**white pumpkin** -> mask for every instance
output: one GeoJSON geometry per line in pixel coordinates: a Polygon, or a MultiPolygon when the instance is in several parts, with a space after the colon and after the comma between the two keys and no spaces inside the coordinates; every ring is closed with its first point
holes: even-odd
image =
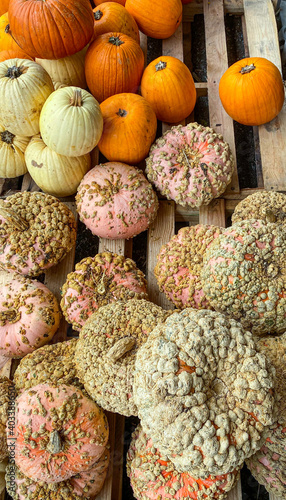
{"type": "Polygon", "coordinates": [[[90,93],[77,87],[70,86],[68,87],[60,88],[52,93],[44,104],[40,117],[40,132],[44,142],[52,149],[59,154],[67,156],[80,156],[89,152],[98,144],[103,130],[103,120],[101,110],[98,102],[90,93]]]}
{"type": "Polygon", "coordinates": [[[25,160],[29,173],[40,189],[46,193],[59,197],[69,196],[75,193],[80,182],[91,166],[91,159],[89,153],[78,157],[69,157],[59,154],[52,150],[47,146],[39,135],[32,138],[25,152],[25,160]]]}
{"type": "Polygon", "coordinates": [[[39,133],[39,118],[42,107],[48,96],[52,93],[54,89],[52,81],[47,72],[38,64],[31,60],[15,58],[0,62],[0,120],[5,128],[15,135],[32,136],[39,133]]]}
{"type": "Polygon", "coordinates": [[[24,155],[25,150],[30,140],[30,137],[21,136],[13,134],[9,131],[0,123],[0,177],[5,178],[14,178],[25,174],[27,171],[24,155]]]}
{"type": "Polygon", "coordinates": [[[84,48],[84,49],[70,56],[60,59],[55,60],[41,59],[36,58],[36,62],[42,66],[46,70],[50,76],[53,82],[54,88],[56,90],[62,86],[74,86],[79,87],[85,89],[87,85],[86,83],[85,74],[84,64],[87,47],[84,48]]]}

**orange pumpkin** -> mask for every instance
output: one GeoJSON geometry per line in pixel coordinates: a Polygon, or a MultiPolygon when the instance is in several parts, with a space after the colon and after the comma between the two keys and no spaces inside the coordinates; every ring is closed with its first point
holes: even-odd
{"type": "Polygon", "coordinates": [[[0,51],[0,62],[10,59],[18,58],[21,59],[26,59],[33,60],[33,58],[29,55],[25,53],[22,49],[18,48],[11,48],[13,49],[8,49],[0,51]]]}
{"type": "Polygon", "coordinates": [[[261,125],[267,123],[277,116],[282,108],[284,101],[284,88],[282,78],[279,69],[270,61],[264,58],[258,57],[252,57],[243,59],[233,64],[223,75],[219,84],[219,93],[222,104],[225,110],[233,119],[242,124],[247,125],[261,125]]]}
{"type": "Polygon", "coordinates": [[[9,21],[8,14],[7,12],[1,16],[0,19],[0,50],[19,49],[19,47],[13,38],[11,34],[11,31],[9,21]]]}
{"type": "Polygon", "coordinates": [[[165,122],[172,123],[176,123],[184,119],[193,111],[196,101],[196,90],[193,78],[190,71],[184,63],[175,57],[169,56],[161,56],[150,63],[146,68],[143,74],[141,82],[141,94],[152,106],[156,114],[157,118],[165,122]]]}
{"type": "Polygon", "coordinates": [[[9,1],[10,0],[0,0],[0,16],[1,16],[8,11],[9,1]]]}
{"type": "Polygon", "coordinates": [[[112,2],[120,4],[124,6],[126,2],[126,0],[94,0],[94,2],[95,6],[102,5],[100,4],[106,3],[110,1],[112,1],[112,2]]]}
{"type": "Polygon", "coordinates": [[[87,52],[85,60],[85,71],[87,84],[91,92],[100,103],[112,95],[124,92],[137,92],[140,82],[144,67],[144,54],[138,43],[130,37],[121,33],[115,32],[110,32],[99,36],[90,46],[87,52]]]}
{"type": "Polygon", "coordinates": [[[8,12],[13,36],[21,48],[31,56],[43,59],[59,59],[73,54],[83,49],[90,41],[93,35],[93,28],[94,22],[92,8],[89,0],[81,0],[76,2],[72,0],[47,0],[43,1],[33,0],[10,0],[8,12]]]}
{"type": "Polygon", "coordinates": [[[129,36],[135,40],[140,44],[139,30],[137,25],[134,19],[128,11],[121,5],[115,2],[107,2],[100,5],[100,8],[96,6],[93,10],[94,14],[94,38],[104,33],[111,32],[118,32],[123,33],[129,36]]]}
{"type": "Polygon", "coordinates": [[[140,30],[141,31],[148,36],[159,39],[169,38],[176,30],[180,24],[182,19],[182,4],[181,0],[126,0],[125,6],[134,18],[140,30]]]}
{"type": "Polygon", "coordinates": [[[136,164],[143,160],[148,154],[150,147],[156,137],[157,121],[156,116],[151,105],[142,97],[138,95],[130,93],[122,93],[113,96],[105,100],[100,106],[104,122],[102,135],[98,145],[99,149],[109,161],[118,161],[130,164],[136,164]]]}

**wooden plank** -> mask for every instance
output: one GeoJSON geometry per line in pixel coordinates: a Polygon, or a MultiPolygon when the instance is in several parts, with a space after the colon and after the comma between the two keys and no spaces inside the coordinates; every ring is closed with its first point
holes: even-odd
{"type": "Polygon", "coordinates": [[[31,177],[29,173],[26,173],[23,177],[22,185],[21,187],[21,191],[41,191],[37,185],[31,177]]]}
{"type": "MultiPolygon", "coordinates": [[[[190,4],[184,5],[183,10],[184,21],[193,21],[194,15],[203,13],[203,0],[193,0],[190,4]]],[[[239,15],[243,13],[243,0],[224,0],[223,2],[224,12],[232,14],[239,15]]],[[[211,3],[215,0],[211,0],[210,4],[211,3]]]]}
{"type": "Polygon", "coordinates": [[[226,499],[227,500],[242,500],[242,492],[241,483],[240,479],[239,479],[234,488],[227,494],[226,499]]]}
{"type": "Polygon", "coordinates": [[[159,305],[165,309],[173,309],[174,307],[172,303],[166,298],[164,294],[160,292],[154,273],[154,268],[156,264],[156,259],[162,245],[168,242],[175,233],[175,204],[171,201],[160,201],[158,214],[154,222],[150,227],[148,232],[147,249],[147,278],[148,294],[151,301],[159,305]]]}
{"type": "Polygon", "coordinates": [[[202,224],[211,224],[220,227],[226,227],[225,208],[225,199],[214,199],[209,205],[200,207],[199,216],[199,222],[202,224]]]}
{"type": "Polygon", "coordinates": [[[195,82],[195,86],[197,91],[197,97],[206,96],[208,95],[208,86],[207,82],[195,82]]]}
{"type": "MultiPolygon", "coordinates": [[[[228,67],[227,49],[224,19],[224,13],[223,0],[212,0],[211,2],[204,0],[204,17],[206,37],[207,72],[208,78],[208,90],[209,112],[210,126],[214,128],[216,132],[223,135],[225,141],[228,143],[236,161],[236,151],[233,125],[233,121],[230,117],[224,110],[219,97],[219,82],[221,77],[228,67]]],[[[238,175],[235,160],[235,171],[232,177],[232,181],[227,188],[227,192],[239,192],[239,186],[238,175]]]]}
{"type": "MultiPolygon", "coordinates": [[[[248,41],[250,56],[255,56],[264,57],[271,61],[281,70],[281,63],[278,36],[273,5],[271,0],[244,0],[245,16],[248,41]]],[[[285,157],[286,153],[285,141],[286,133],[286,101],[278,116],[270,122],[264,125],[258,127],[264,184],[265,189],[282,191],[286,190],[286,161],[285,157]]]]}

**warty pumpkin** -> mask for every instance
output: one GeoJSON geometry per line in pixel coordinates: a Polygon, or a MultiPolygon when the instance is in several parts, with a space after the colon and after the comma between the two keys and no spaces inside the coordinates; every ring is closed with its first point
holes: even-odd
{"type": "Polygon", "coordinates": [[[59,59],[73,54],[83,49],[89,42],[93,34],[93,28],[94,22],[92,8],[89,0],[68,1],[62,0],[47,0],[43,3],[36,0],[10,0],[8,13],[9,15],[11,30],[14,38],[20,47],[26,52],[32,56],[44,59],[59,59]]]}
{"type": "Polygon", "coordinates": [[[161,0],[126,0],[125,7],[133,16],[140,30],[146,35],[154,38],[161,39],[169,38],[174,33],[181,22],[182,18],[182,5],[181,0],[161,0]]]}
{"type": "MultiPolygon", "coordinates": [[[[15,390],[12,382],[8,378],[4,376],[0,376],[0,459],[1,463],[9,454],[7,439],[6,427],[8,419],[8,411],[12,412],[11,411],[11,401],[12,397],[15,397],[15,390]]],[[[0,482],[1,485],[1,479],[0,482]]]]}
{"type": "Polygon", "coordinates": [[[8,12],[5,12],[0,18],[0,51],[4,50],[15,49],[19,48],[18,44],[16,43],[11,34],[10,24],[9,23],[8,12]]]}
{"type": "Polygon", "coordinates": [[[103,115],[103,132],[100,140],[98,146],[103,155],[110,161],[119,161],[130,164],[136,164],[145,159],[156,136],[157,122],[156,116],[151,104],[141,96],[131,93],[121,93],[110,97],[101,103],[100,107],[103,115]]]}
{"type": "Polygon", "coordinates": [[[236,121],[244,125],[261,125],[270,121],[278,115],[282,108],[285,96],[282,78],[279,69],[270,61],[264,58],[258,57],[250,57],[241,60],[233,64],[222,76],[219,85],[219,93],[222,104],[226,112],[236,121]]]}
{"type": "Polygon", "coordinates": [[[3,50],[0,51],[0,62],[10,59],[18,58],[21,59],[26,59],[33,60],[33,59],[30,55],[26,54],[23,50],[18,47],[18,48],[7,49],[3,50]]]}
{"type": "Polygon", "coordinates": [[[144,67],[144,54],[138,43],[134,39],[127,35],[116,32],[110,32],[99,36],[90,46],[87,52],[85,62],[85,70],[87,83],[90,90],[97,100],[100,102],[115,94],[126,92],[137,93],[144,67]]]}
{"type": "Polygon", "coordinates": [[[127,10],[124,6],[118,3],[110,1],[112,2],[106,2],[97,7],[93,8],[94,16],[94,38],[104,33],[111,32],[119,32],[128,35],[139,43],[140,43],[139,30],[135,20],[131,14],[127,10]]]}
{"type": "Polygon", "coordinates": [[[144,71],[141,82],[141,94],[152,106],[158,119],[170,123],[176,123],[186,118],[193,111],[196,101],[196,90],[193,78],[191,73],[187,66],[177,58],[170,56],[160,56],[149,64],[144,71]]]}
{"type": "Polygon", "coordinates": [[[27,168],[25,160],[24,155],[25,150],[30,140],[30,137],[15,135],[9,131],[0,123],[0,177],[5,178],[14,178],[23,175],[27,172],[27,168]]]}
{"type": "Polygon", "coordinates": [[[59,154],[67,156],[77,157],[88,153],[95,148],[101,136],[103,127],[103,119],[99,104],[93,96],[87,91],[76,87],[71,86],[60,88],[51,94],[44,105],[40,115],[40,133],[45,144],[54,151],[59,154]]]}
{"type": "Polygon", "coordinates": [[[84,66],[85,56],[87,48],[87,47],[78,52],[70,56],[65,57],[60,59],[42,59],[36,58],[36,62],[42,66],[47,72],[50,76],[53,82],[55,90],[63,86],[72,86],[79,87],[84,89],[86,88],[86,84],[84,66]]]}
{"type": "Polygon", "coordinates": [[[69,196],[75,193],[79,184],[84,176],[90,168],[91,164],[90,153],[75,157],[71,157],[58,154],[47,146],[39,135],[32,137],[25,152],[25,164],[32,178],[43,192],[59,197],[69,196]]]}
{"type": "Polygon", "coordinates": [[[32,136],[39,133],[39,118],[42,107],[48,96],[52,93],[54,89],[52,81],[47,72],[36,62],[25,59],[20,59],[16,58],[0,62],[0,91],[1,113],[1,120],[4,127],[12,133],[16,135],[32,136]]]}

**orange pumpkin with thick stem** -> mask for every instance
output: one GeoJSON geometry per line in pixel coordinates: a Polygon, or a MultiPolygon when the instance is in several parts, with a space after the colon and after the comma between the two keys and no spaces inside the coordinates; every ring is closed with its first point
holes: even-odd
{"type": "Polygon", "coordinates": [[[277,116],[281,110],[283,105],[285,96],[282,78],[279,69],[270,61],[264,58],[258,57],[250,57],[241,60],[233,64],[223,75],[219,84],[219,93],[221,101],[226,112],[236,121],[244,125],[261,125],[267,123],[277,116]]]}
{"type": "Polygon", "coordinates": [[[25,53],[22,49],[18,48],[10,48],[12,49],[7,49],[0,51],[0,62],[10,59],[18,58],[21,59],[26,59],[33,60],[33,58],[29,55],[25,53]]]}
{"type": "Polygon", "coordinates": [[[155,0],[126,0],[125,6],[134,18],[139,28],[145,35],[159,39],[166,39],[173,35],[177,28],[180,24],[182,19],[182,4],[181,0],[155,0]]]}
{"type": "Polygon", "coordinates": [[[176,58],[171,56],[160,56],[149,64],[144,71],[141,82],[141,94],[152,106],[158,119],[168,123],[177,123],[190,115],[194,108],[196,101],[196,90],[193,78],[188,68],[183,62],[176,58]]]}
{"type": "Polygon", "coordinates": [[[123,33],[129,36],[135,40],[140,44],[139,30],[135,20],[131,14],[127,10],[124,6],[118,3],[114,2],[106,2],[93,9],[94,15],[94,38],[104,33],[113,32],[118,32],[123,33]]]}
{"type": "Polygon", "coordinates": [[[10,22],[11,31],[15,40],[23,50],[32,56],[44,59],[59,59],[73,54],[83,49],[90,41],[93,35],[93,28],[94,22],[92,8],[89,0],[81,0],[76,2],[71,0],[47,0],[43,1],[33,0],[10,0],[8,13],[10,22]]]}
{"type": "Polygon", "coordinates": [[[5,12],[0,18],[0,50],[20,49],[19,48],[19,47],[13,38],[11,34],[10,23],[9,24],[8,12],[5,12]]]}
{"type": "Polygon", "coordinates": [[[94,97],[100,102],[115,94],[126,92],[137,93],[144,67],[144,54],[138,43],[129,36],[118,32],[110,32],[99,36],[90,46],[87,52],[85,60],[85,71],[87,84],[94,97]]]}
{"type": "Polygon", "coordinates": [[[155,113],[151,105],[141,96],[130,93],[122,93],[110,97],[100,104],[104,122],[102,135],[98,145],[99,149],[109,161],[118,161],[130,164],[136,164],[143,160],[148,154],[151,145],[155,139],[157,127],[157,121],[155,113]]]}

